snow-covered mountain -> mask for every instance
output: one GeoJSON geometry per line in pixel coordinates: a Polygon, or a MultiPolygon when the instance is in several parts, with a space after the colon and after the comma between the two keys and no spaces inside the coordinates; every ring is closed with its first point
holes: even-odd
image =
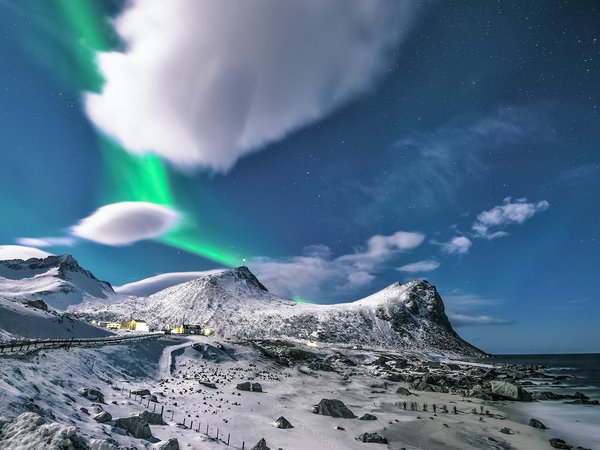
{"type": "Polygon", "coordinates": [[[145,298],[135,298],[109,305],[100,302],[78,306],[76,313],[91,318],[114,320],[137,318],[143,319],[156,327],[186,323],[211,327],[221,335],[234,338],[289,338],[396,350],[407,349],[448,354],[481,355],[480,351],[463,340],[455,333],[444,311],[444,305],[434,286],[426,281],[414,281],[404,284],[395,283],[368,297],[354,302],[331,305],[323,305],[299,303],[270,294],[246,266],[203,276],[194,280],[165,289],[145,298]]]}
{"type": "Polygon", "coordinates": [[[108,299],[116,296],[110,283],[99,280],[89,271],[81,267],[71,255],[51,256],[43,258],[0,260],[0,298],[21,302],[28,302],[41,300],[52,308],[59,310],[65,310],[70,306],[87,300],[108,299]]]}

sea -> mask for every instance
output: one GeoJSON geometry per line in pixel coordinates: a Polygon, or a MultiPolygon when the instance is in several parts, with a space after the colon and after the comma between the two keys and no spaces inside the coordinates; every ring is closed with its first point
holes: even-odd
{"type": "MultiPolygon", "coordinates": [[[[600,405],[586,405],[566,404],[561,401],[535,401],[537,402],[513,404],[508,407],[508,412],[524,421],[530,418],[535,418],[542,421],[549,429],[543,431],[549,438],[556,437],[561,438],[575,447],[580,446],[591,449],[600,450],[600,405]]],[[[565,379],[560,380],[560,384],[540,384],[525,388],[530,391],[549,391],[565,394],[572,394],[577,391],[582,393],[594,400],[600,400],[600,354],[595,354],[565,354],[499,355],[488,362],[506,364],[541,365],[549,368],[543,372],[554,375],[567,375],[565,379]]],[[[536,384],[540,381],[533,380],[536,384]]]]}

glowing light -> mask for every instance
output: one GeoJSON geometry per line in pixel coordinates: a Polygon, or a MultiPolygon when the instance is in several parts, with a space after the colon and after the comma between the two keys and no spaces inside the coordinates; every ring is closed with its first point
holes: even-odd
{"type": "Polygon", "coordinates": [[[311,303],[306,300],[296,295],[295,295],[291,297],[294,302],[301,303],[311,303]]]}
{"type": "Polygon", "coordinates": [[[317,342],[313,341],[307,341],[306,344],[307,346],[312,347],[316,347],[318,346],[317,342]]]}

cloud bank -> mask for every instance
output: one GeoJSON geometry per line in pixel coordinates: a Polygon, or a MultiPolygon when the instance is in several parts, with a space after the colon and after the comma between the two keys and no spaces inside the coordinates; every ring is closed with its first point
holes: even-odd
{"type": "Polygon", "coordinates": [[[45,258],[52,255],[52,254],[38,249],[26,246],[8,245],[0,245],[0,260],[6,260],[19,259],[26,260],[32,258],[45,258]]]}
{"type": "Polygon", "coordinates": [[[132,153],[154,152],[182,169],[202,167],[217,172],[228,171],[240,157],[284,137],[291,132],[324,116],[368,89],[386,67],[392,49],[406,34],[415,15],[416,2],[409,0],[268,0],[257,2],[243,1],[181,0],[133,0],[115,22],[115,29],[124,42],[125,51],[98,54],[99,65],[106,82],[101,94],[87,94],[86,109],[89,117],[99,128],[116,139],[132,153]]]}
{"type": "Polygon", "coordinates": [[[174,227],[180,219],[180,215],[177,211],[165,206],[147,202],[121,202],[103,206],[71,228],[71,232],[75,236],[102,244],[114,246],[130,245],[138,241],[159,237],[174,227]]]}
{"type": "Polygon", "coordinates": [[[358,289],[366,287],[376,278],[374,274],[388,261],[401,253],[412,250],[420,245],[425,237],[422,233],[400,231],[390,235],[375,235],[368,239],[365,247],[351,253],[334,258],[329,247],[322,245],[314,245],[306,248],[303,255],[277,259],[261,257],[251,261],[249,265],[258,278],[274,293],[288,298],[297,295],[316,301],[330,300],[335,297],[351,294],[358,289]]]}

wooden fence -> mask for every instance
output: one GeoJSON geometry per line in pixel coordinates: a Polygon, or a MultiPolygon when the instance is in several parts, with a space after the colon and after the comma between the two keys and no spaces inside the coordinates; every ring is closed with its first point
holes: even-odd
{"type": "Polygon", "coordinates": [[[152,333],[134,334],[126,336],[114,336],[95,338],[48,339],[13,340],[9,341],[0,341],[0,356],[4,355],[8,355],[16,353],[24,353],[32,350],[41,349],[54,349],[101,345],[107,345],[116,344],[124,342],[142,340],[164,336],[163,332],[152,333]]]}

